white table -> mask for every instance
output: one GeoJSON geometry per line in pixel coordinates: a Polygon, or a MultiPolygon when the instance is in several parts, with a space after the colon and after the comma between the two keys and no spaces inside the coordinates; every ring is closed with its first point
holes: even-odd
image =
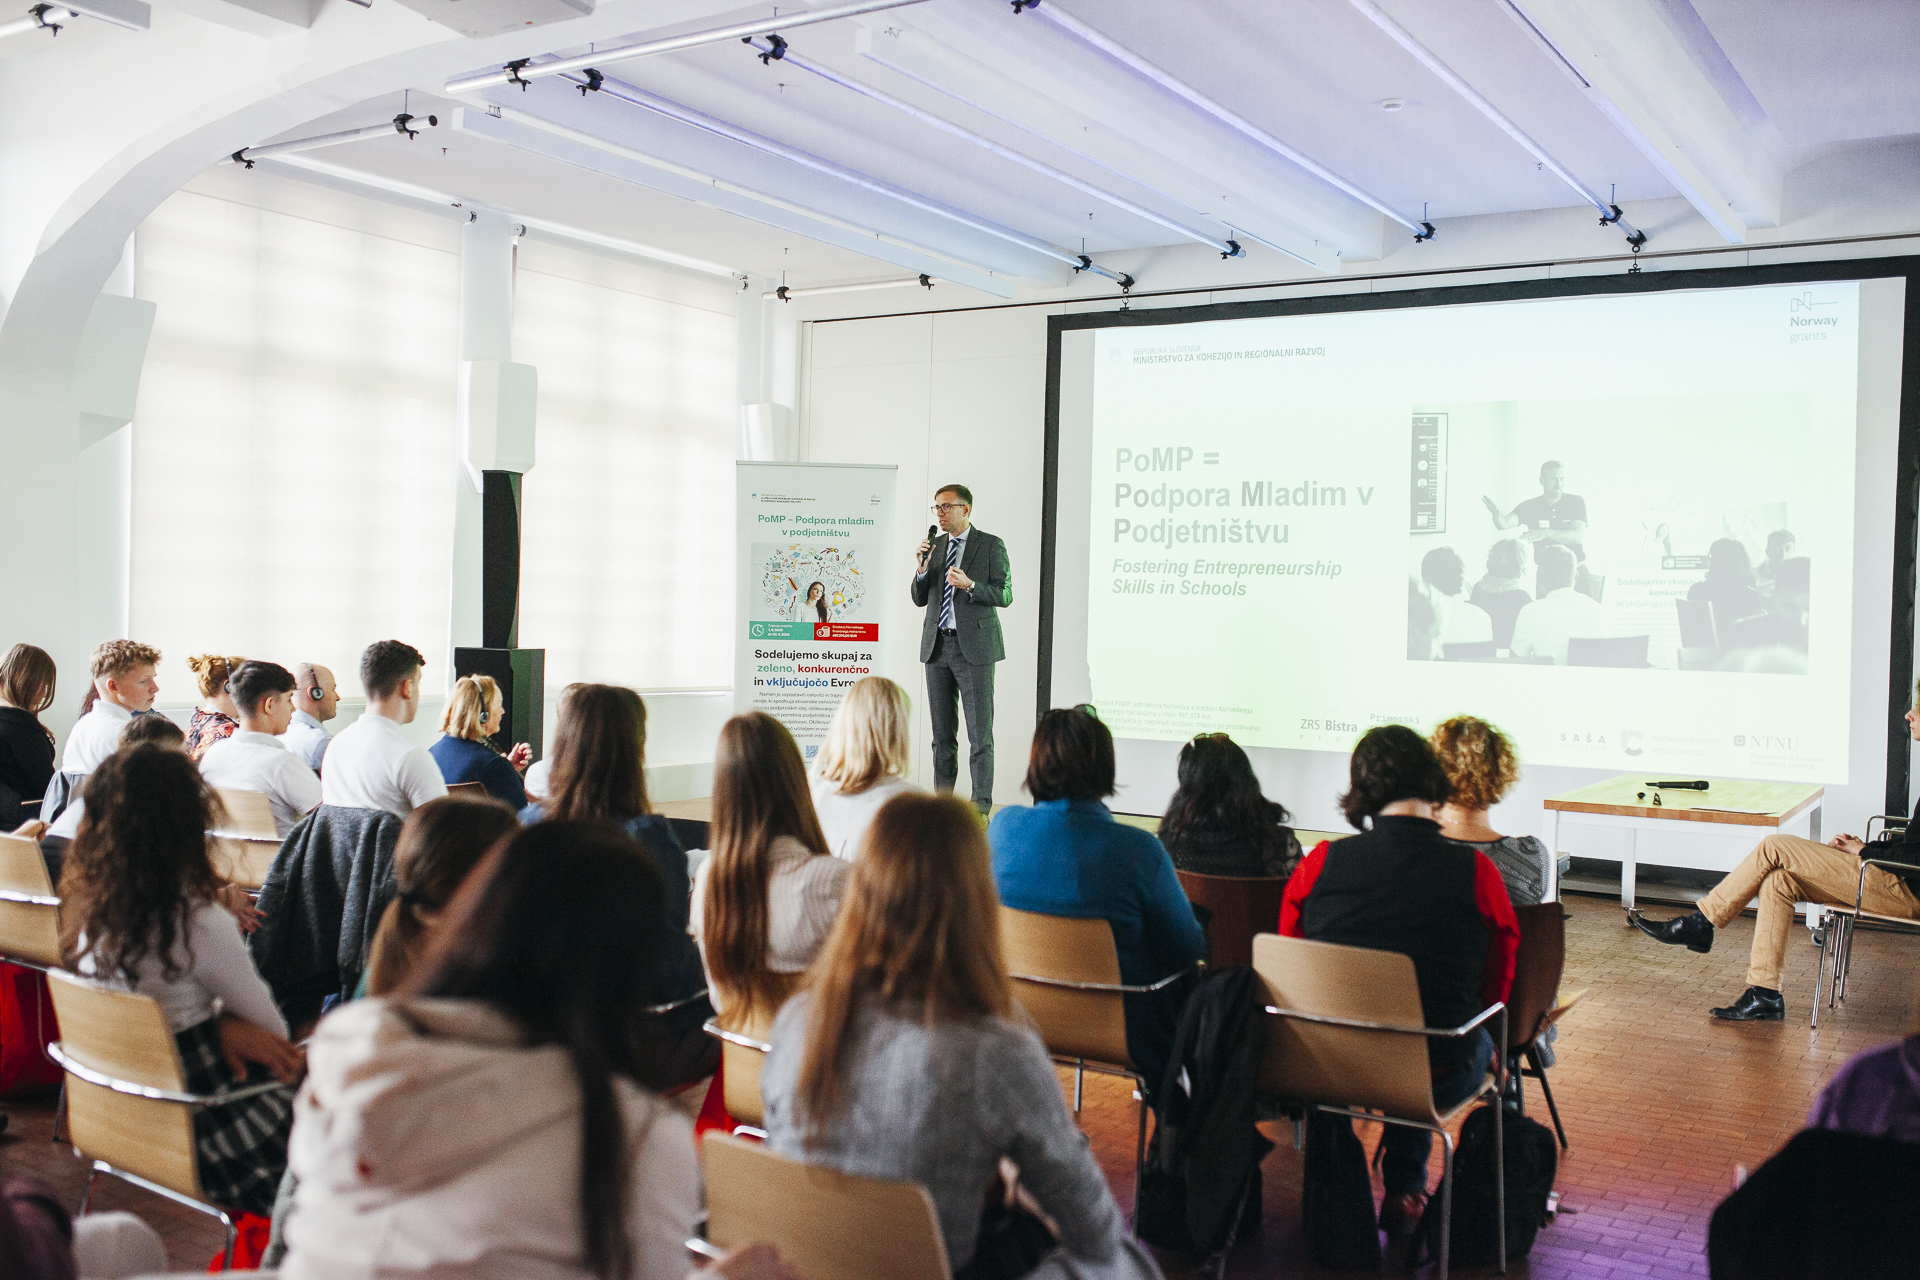
{"type": "MultiPolygon", "coordinates": [[[[1796,834],[1818,842],[1824,788],[1812,785],[1708,778],[1708,791],[1656,789],[1644,773],[1622,775],[1547,799],[1544,803],[1544,839],[1557,869],[1559,826],[1564,822],[1621,829],[1625,836],[1621,875],[1621,904],[1627,910],[1634,909],[1637,834],[1644,830],[1674,831],[1674,823],[1702,823],[1715,835],[1750,835],[1752,844],[1773,833],[1796,834]],[[1663,804],[1651,803],[1657,794],[1663,804]]],[[[1716,841],[1706,841],[1697,852],[1683,850],[1661,856],[1661,864],[1692,869],[1730,871],[1746,850],[1730,857],[1716,841]]],[[[1557,897],[1557,876],[1551,897],[1557,897]]]]}

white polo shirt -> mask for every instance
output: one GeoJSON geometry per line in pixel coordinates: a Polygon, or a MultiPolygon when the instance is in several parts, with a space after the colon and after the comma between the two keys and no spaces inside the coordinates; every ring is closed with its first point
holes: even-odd
{"type": "Polygon", "coordinates": [[[384,810],[402,816],[419,806],[449,793],[439,769],[428,750],[408,743],[400,723],[369,711],[335,736],[327,750],[321,786],[325,805],[384,810]]]}
{"type": "Polygon", "coordinates": [[[319,778],[278,738],[267,734],[240,730],[210,746],[200,761],[200,771],[206,782],[216,787],[261,792],[269,798],[277,832],[283,839],[300,820],[323,801],[319,778]]]}
{"type": "Polygon", "coordinates": [[[101,697],[89,711],[76,722],[65,744],[61,768],[63,772],[88,775],[118,749],[120,734],[133,717],[130,711],[101,697]]]}
{"type": "Polygon", "coordinates": [[[325,752],[331,740],[320,721],[304,710],[295,710],[287,732],[279,740],[316,773],[320,770],[325,752]]]}

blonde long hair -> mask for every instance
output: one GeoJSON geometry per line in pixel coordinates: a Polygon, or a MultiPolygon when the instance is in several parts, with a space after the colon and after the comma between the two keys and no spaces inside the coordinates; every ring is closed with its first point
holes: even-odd
{"type": "Polygon", "coordinates": [[[481,741],[489,739],[500,726],[485,723],[494,699],[500,694],[497,682],[490,675],[462,676],[455,683],[447,699],[441,726],[442,732],[459,739],[481,741]]]}
{"type": "Polygon", "coordinates": [[[723,994],[731,1020],[737,1003],[742,1018],[775,1009],[785,994],[784,983],[768,967],[770,846],[779,836],[792,836],[817,857],[831,854],[814,810],[799,750],[787,729],[770,715],[756,711],[732,717],[722,727],[716,749],[711,835],[712,853],[702,920],[702,938],[709,976],[723,994]]]}
{"type": "Polygon", "coordinates": [[[816,761],[816,776],[832,783],[842,795],[860,794],[889,776],[905,776],[909,763],[910,741],[910,700],[902,687],[886,677],[868,676],[855,683],[848,691],[833,716],[816,761]]]}
{"type": "Polygon", "coordinates": [[[860,1002],[868,998],[932,1025],[1011,1015],[1012,995],[1000,943],[997,899],[985,833],[972,807],[952,796],[903,793],[887,801],[875,815],[861,860],[856,863],[837,923],[806,978],[812,999],[796,1104],[811,1143],[846,1103],[846,1072],[841,1061],[850,1045],[860,1002]]]}

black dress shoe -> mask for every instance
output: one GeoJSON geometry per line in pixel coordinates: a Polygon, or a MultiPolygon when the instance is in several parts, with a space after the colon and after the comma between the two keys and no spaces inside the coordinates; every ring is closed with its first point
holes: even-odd
{"type": "Polygon", "coordinates": [[[1732,1021],[1754,1021],[1783,1020],[1785,1015],[1784,999],[1781,993],[1750,986],[1734,1004],[1727,1007],[1715,1008],[1710,1011],[1713,1018],[1732,1021]]]}
{"type": "Polygon", "coordinates": [[[1633,925],[1644,933],[1660,942],[1686,946],[1692,951],[1703,954],[1710,952],[1714,938],[1715,928],[1698,910],[1683,916],[1664,921],[1650,921],[1636,912],[1631,917],[1633,925]]]}

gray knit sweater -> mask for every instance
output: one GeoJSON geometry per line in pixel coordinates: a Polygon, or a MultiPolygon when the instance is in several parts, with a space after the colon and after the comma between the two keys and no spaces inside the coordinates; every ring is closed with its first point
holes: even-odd
{"type": "Polygon", "coordinates": [[[806,1145],[803,1118],[796,1114],[795,1092],[804,1052],[810,996],[804,992],[786,1003],[775,1023],[761,1082],[769,1144],[774,1151],[862,1175],[919,1182],[928,1188],[938,1212],[951,1266],[957,1270],[973,1257],[986,1188],[1004,1155],[1021,1170],[1022,1184],[1060,1226],[1065,1251],[1094,1264],[1113,1262],[1124,1233],[1124,1222],[1083,1134],[1075,1127],[1052,1064],[1037,1034],[1001,1019],[936,1026],[871,1008],[861,1011],[846,1061],[848,1106],[826,1129],[818,1146],[806,1145]]]}

